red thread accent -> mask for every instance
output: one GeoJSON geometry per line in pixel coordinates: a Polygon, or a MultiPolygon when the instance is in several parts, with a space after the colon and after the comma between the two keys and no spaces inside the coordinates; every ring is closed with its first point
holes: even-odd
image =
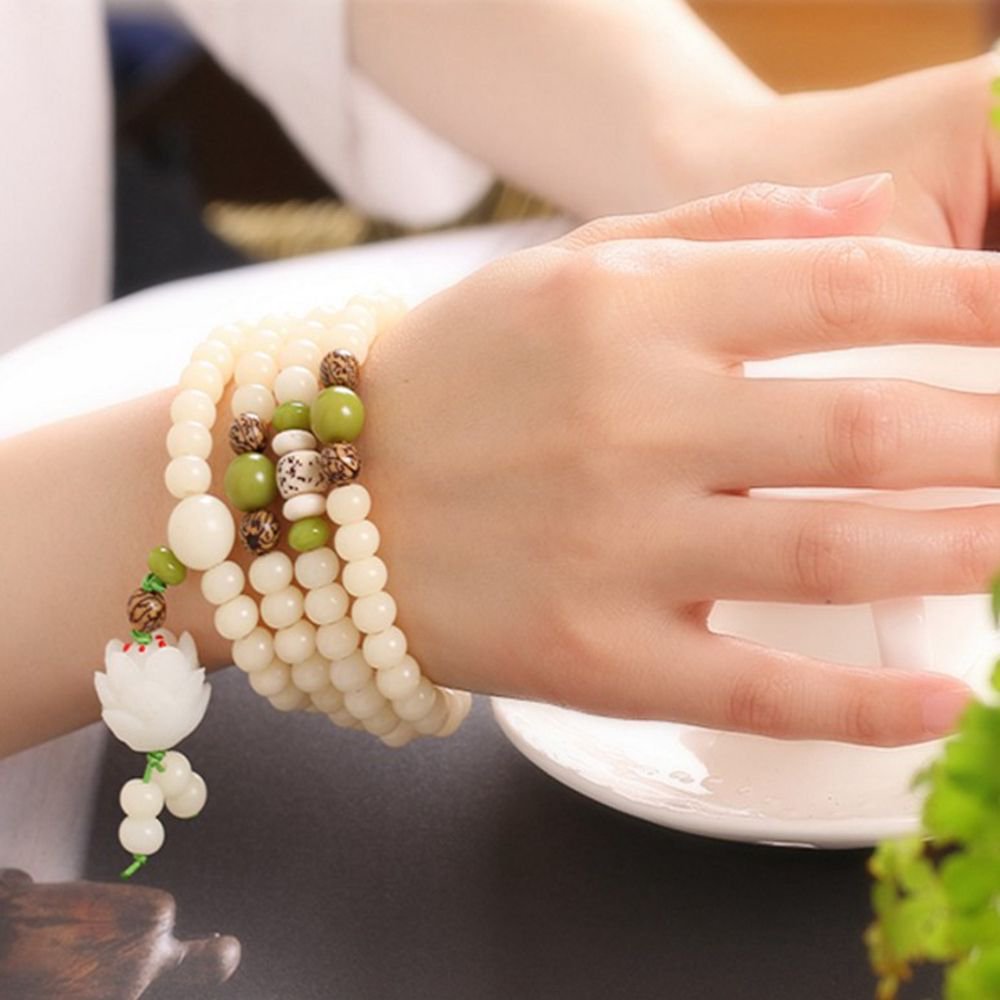
{"type": "Polygon", "coordinates": [[[145,652],[145,646],[141,644],[138,648],[138,651],[140,654],[145,652]]]}
{"type": "Polygon", "coordinates": [[[122,651],[127,653],[133,644],[130,642],[125,644],[122,651]]]}

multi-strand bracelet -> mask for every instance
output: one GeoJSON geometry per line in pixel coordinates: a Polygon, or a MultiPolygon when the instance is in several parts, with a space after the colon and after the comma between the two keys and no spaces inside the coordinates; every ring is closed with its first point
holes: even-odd
{"type": "Polygon", "coordinates": [[[210,695],[192,638],[185,632],[178,641],[165,629],[167,588],[184,582],[188,569],[202,571],[201,592],[215,607],[216,631],[232,642],[233,662],[248,674],[251,686],[276,708],[326,714],[336,725],[366,730],[396,748],[421,735],[445,736],[455,731],[469,710],[469,694],[434,686],[407,649],[406,636],[396,624],[396,602],[385,589],[388,571],[377,554],[380,534],[370,519],[371,495],[357,480],[362,462],[355,442],[364,426],[365,410],[358,393],[360,368],[376,335],[400,316],[396,299],[352,300],[344,310],[315,309],[306,320],[271,320],[216,329],[193,353],[171,407],[166,486],[178,501],[168,521],[168,544],[150,552],[147,575],[128,601],[131,641],[108,643],[105,670],[94,677],[105,721],[118,738],[147,757],[144,775],[125,783],[119,799],[125,813],[118,838],[134,859],[122,874],[127,878],[163,845],[164,829],[158,817],[164,808],[181,819],[195,816],[206,803],[206,783],[174,747],[200,724],[210,695]],[[225,477],[225,495],[240,514],[239,528],[226,504],[210,494],[212,435],[218,405],[231,378],[236,381],[228,441],[234,455],[225,477]],[[247,574],[230,556],[237,536],[254,557],[247,574]],[[279,549],[283,520],[288,523],[287,540],[295,559],[279,549]],[[245,590],[247,580],[261,603],[245,590]],[[280,494],[281,518],[273,511],[280,494]]]}

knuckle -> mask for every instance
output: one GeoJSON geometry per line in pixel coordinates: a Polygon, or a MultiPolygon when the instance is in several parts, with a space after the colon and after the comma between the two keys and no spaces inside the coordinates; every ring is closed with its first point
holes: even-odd
{"type": "Polygon", "coordinates": [[[755,182],[735,189],[715,198],[706,199],[706,209],[714,226],[721,235],[755,229],[764,217],[775,208],[781,190],[777,184],[766,182],[755,182]]]}
{"type": "Polygon", "coordinates": [[[837,481],[846,485],[878,485],[885,477],[902,444],[902,426],[901,411],[895,391],[873,381],[860,381],[845,384],[837,391],[832,405],[828,424],[827,445],[828,460],[837,481]]]}
{"type": "Polygon", "coordinates": [[[793,682],[788,672],[775,668],[757,668],[747,671],[737,678],[728,694],[725,707],[725,729],[779,736],[787,732],[791,723],[791,710],[794,703],[793,694],[793,682]]]}
{"type": "Polygon", "coordinates": [[[805,518],[793,533],[790,559],[792,584],[799,596],[814,603],[827,603],[848,596],[848,564],[847,551],[850,544],[850,535],[835,517],[815,514],[805,518]]]}
{"type": "Polygon", "coordinates": [[[808,276],[808,292],[811,306],[821,331],[835,334],[863,326],[870,320],[880,289],[882,271],[885,265],[882,251],[876,251],[873,244],[859,239],[843,238],[822,241],[815,254],[808,276]]]}

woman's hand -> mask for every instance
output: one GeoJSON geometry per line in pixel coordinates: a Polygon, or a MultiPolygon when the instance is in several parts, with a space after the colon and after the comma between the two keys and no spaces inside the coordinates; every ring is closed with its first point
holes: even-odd
{"type": "Polygon", "coordinates": [[[841,666],[709,633],[705,618],[714,599],[855,603],[903,594],[978,592],[1000,561],[1000,521],[995,507],[928,512],[887,510],[854,503],[749,498],[749,488],[793,486],[905,488],[935,485],[997,486],[998,399],[902,382],[749,380],[740,377],[743,360],[890,341],[1000,344],[1000,265],[987,255],[915,247],[879,238],[836,237],[876,231],[891,208],[891,182],[869,178],[828,192],[755,187],[659,215],[596,221],[560,241],[507,257],[427,302],[376,346],[366,371],[366,467],[404,630],[433,678],[445,684],[552,701],[607,714],[669,719],[790,738],[823,738],[893,746],[947,733],[969,694],[962,684],[944,676],[841,666]]]}
{"type": "Polygon", "coordinates": [[[980,248],[1000,194],[1000,138],[990,124],[991,81],[1000,75],[1000,57],[990,55],[907,74],[857,88],[774,97],[718,115],[690,132],[685,150],[678,150],[671,136],[663,151],[666,170],[677,156],[688,162],[689,193],[722,190],[754,180],[767,179],[778,183],[820,184],[875,171],[893,172],[896,183],[896,208],[882,233],[929,245],[980,248]]]}

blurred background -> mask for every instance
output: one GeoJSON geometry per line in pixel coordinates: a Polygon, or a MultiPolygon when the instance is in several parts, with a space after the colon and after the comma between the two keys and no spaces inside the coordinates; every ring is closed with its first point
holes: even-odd
{"type": "MultiPolygon", "coordinates": [[[[116,95],[116,297],[167,280],[264,260],[330,249],[403,234],[401,227],[357,215],[340,202],[336,193],[297,152],[269,112],[231,78],[191,38],[163,0],[109,0],[109,27],[116,95]]],[[[984,51],[1000,31],[1000,0],[697,0],[691,5],[757,74],[778,90],[789,91],[859,84],[902,71],[968,57],[984,51]]],[[[544,204],[500,182],[460,221],[465,224],[528,216],[549,211],[544,204]]]]}

